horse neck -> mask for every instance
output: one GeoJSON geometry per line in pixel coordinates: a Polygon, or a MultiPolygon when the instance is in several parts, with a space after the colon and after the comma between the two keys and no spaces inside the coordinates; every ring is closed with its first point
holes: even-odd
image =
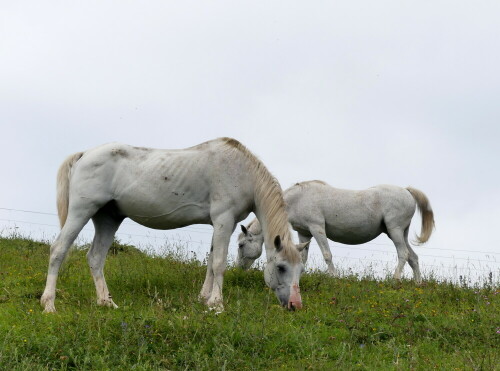
{"type": "Polygon", "coordinates": [[[259,221],[261,226],[268,258],[275,253],[274,242],[275,237],[279,235],[281,239],[283,248],[284,255],[291,261],[300,260],[300,255],[293,247],[290,229],[281,187],[276,179],[272,176],[263,163],[259,160],[244,146],[236,140],[229,138],[221,138],[234,158],[238,158],[246,162],[254,187],[254,197],[255,213],[259,221]]]}

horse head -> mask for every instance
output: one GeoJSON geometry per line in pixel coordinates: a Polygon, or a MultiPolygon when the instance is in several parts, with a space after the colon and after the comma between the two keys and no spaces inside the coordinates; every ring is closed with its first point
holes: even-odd
{"type": "Polygon", "coordinates": [[[238,237],[238,253],[236,263],[237,266],[243,269],[249,269],[256,259],[260,257],[262,253],[262,246],[264,242],[264,238],[262,233],[253,233],[248,230],[245,226],[241,225],[242,231],[238,237]]]}
{"type": "Polygon", "coordinates": [[[300,277],[304,270],[304,265],[301,258],[300,251],[307,247],[309,242],[296,245],[291,242],[292,246],[284,247],[280,236],[276,236],[274,242],[275,254],[270,259],[268,256],[268,261],[264,271],[264,276],[266,284],[274,291],[281,305],[289,310],[302,309],[302,304],[299,283],[300,277]]]}

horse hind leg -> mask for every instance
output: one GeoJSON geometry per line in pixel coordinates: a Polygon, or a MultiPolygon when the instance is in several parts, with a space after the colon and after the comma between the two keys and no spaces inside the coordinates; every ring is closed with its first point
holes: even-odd
{"type": "Polygon", "coordinates": [[[405,242],[406,243],[409,254],[408,258],[408,262],[413,271],[414,277],[414,279],[417,284],[421,284],[422,281],[421,274],[419,266],[419,259],[417,255],[412,248],[409,242],[408,237],[409,231],[409,227],[405,230],[404,234],[405,242]]]}
{"type": "Polygon", "coordinates": [[[399,280],[401,279],[401,275],[405,264],[408,260],[409,255],[409,251],[406,244],[403,230],[399,228],[395,228],[393,229],[388,229],[388,234],[395,246],[397,250],[398,259],[398,263],[394,275],[394,279],[399,280]]]}
{"type": "Polygon", "coordinates": [[[114,236],[124,218],[120,218],[114,217],[101,210],[92,219],[95,229],[95,234],[92,245],[87,254],[87,259],[96,288],[97,298],[97,305],[119,308],[113,301],[107,286],[103,271],[106,257],[109,249],[114,239],[114,236]]]}
{"type": "Polygon", "coordinates": [[[41,304],[44,308],[44,312],[50,313],[56,311],[55,306],[56,287],[57,279],[60,267],[66,255],[69,248],[92,215],[97,210],[90,208],[76,209],[70,210],[66,221],[59,235],[51,246],[48,271],[45,289],[43,294],[40,300],[41,304]]]}
{"type": "MultiPolygon", "coordinates": [[[[308,259],[309,247],[311,245],[309,245],[301,251],[301,253],[302,261],[304,265],[306,264],[308,259]]],[[[300,233],[298,233],[299,243],[303,243],[308,242],[311,240],[312,236],[307,236],[300,233]]]]}

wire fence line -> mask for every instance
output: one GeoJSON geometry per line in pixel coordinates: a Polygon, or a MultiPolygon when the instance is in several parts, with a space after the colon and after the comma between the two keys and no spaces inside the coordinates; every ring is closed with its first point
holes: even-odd
{"type": "MultiPolygon", "coordinates": [[[[460,252],[477,253],[489,255],[500,255],[500,252],[490,251],[484,251],[460,249],[453,249],[433,247],[433,250],[446,251],[460,252]]],[[[0,210],[19,212],[34,214],[47,215],[57,217],[56,213],[43,212],[39,211],[24,210],[0,207],[0,210]]],[[[0,221],[16,222],[59,228],[60,225],[40,223],[22,220],[2,219],[0,217],[0,221]]],[[[204,229],[189,226],[182,228],[184,231],[212,235],[212,232],[204,229]]],[[[349,245],[349,247],[338,244],[338,247],[343,248],[356,248],[361,250],[374,251],[387,252],[382,250],[368,249],[359,248],[358,245],[349,245]]],[[[386,246],[394,248],[394,244],[388,244],[372,242],[367,242],[362,245],[369,245],[386,246]]],[[[139,224],[125,221],[121,224],[136,227],[140,227],[139,224]]],[[[149,236],[126,233],[121,233],[133,236],[147,237],[149,236]]],[[[421,256],[439,257],[443,256],[437,256],[418,254],[421,256]]],[[[91,230],[87,228],[86,230],[91,230]]]]}
{"type": "MultiPolygon", "coordinates": [[[[387,254],[393,254],[393,251],[363,248],[358,245],[351,245],[333,244],[334,248],[349,249],[353,249],[371,252],[387,254]]],[[[432,255],[419,253],[419,256],[424,257],[431,257],[444,259],[448,259],[483,262],[495,262],[494,260],[490,260],[470,258],[465,258],[449,256],[432,255]]],[[[5,221],[15,223],[20,223],[59,228],[57,225],[33,222],[29,221],[6,219],[0,218],[0,221],[5,221]]],[[[162,239],[166,241],[170,241],[170,239],[166,237],[162,237],[147,235],[124,232],[118,232],[115,234],[126,236],[148,238],[162,239]]],[[[206,246],[210,246],[210,243],[202,241],[189,240],[181,239],[177,239],[177,241],[185,243],[194,243],[206,246]]],[[[490,252],[479,252],[480,253],[495,255],[500,255],[500,253],[490,252]]],[[[84,227],[84,230],[88,232],[93,232],[92,228],[84,227]]],[[[464,252],[476,253],[479,251],[460,250],[464,252]]],[[[379,245],[394,247],[394,245],[386,244],[376,244],[379,245]]],[[[210,231],[205,234],[212,234],[210,231]]],[[[436,250],[441,250],[437,248],[433,248],[436,250]]],[[[440,249],[444,251],[449,249],[440,249]]],[[[368,246],[369,243],[363,244],[368,246]]],[[[134,224],[128,223],[132,225],[134,224]]]]}
{"type": "MultiPolygon", "coordinates": [[[[115,234],[121,238],[128,238],[130,243],[140,247],[142,243],[152,245],[177,243],[184,244],[192,252],[198,257],[206,256],[211,245],[210,240],[212,232],[207,225],[207,228],[192,226],[170,231],[160,231],[152,230],[147,234],[137,233],[130,228],[145,228],[139,224],[126,220],[122,224],[128,231],[119,231],[115,234]],[[192,234],[197,235],[199,239],[192,239],[192,234]]],[[[432,252],[446,252],[474,254],[484,254],[487,258],[458,257],[447,255],[426,254],[421,250],[417,252],[421,260],[428,260],[421,264],[423,268],[435,268],[452,272],[457,276],[461,272],[476,274],[494,272],[495,276],[500,276],[500,262],[496,261],[500,252],[490,251],[479,251],[463,249],[453,249],[432,247],[432,252]],[[458,266],[458,261],[465,263],[468,266],[458,266]],[[436,265],[436,260],[442,265],[436,265]],[[432,258],[435,261],[427,261],[432,258]]],[[[362,245],[346,245],[330,242],[335,264],[347,263],[347,261],[383,265],[388,269],[388,265],[396,264],[397,258],[394,245],[390,243],[369,242],[362,245]],[[389,256],[393,256],[392,260],[383,259],[382,256],[389,256]],[[367,245],[378,246],[375,248],[366,247],[367,245]]],[[[0,236],[2,230],[21,230],[25,233],[33,232],[34,226],[41,228],[44,236],[55,236],[61,227],[55,222],[58,214],[47,212],[0,207],[0,217],[2,211],[8,216],[0,219],[0,236]],[[20,213],[33,215],[34,221],[24,217],[18,217],[20,213]],[[19,224],[27,226],[20,229],[19,224]],[[13,213],[17,216],[12,219],[13,213]]],[[[308,265],[313,265],[317,268],[322,267],[324,263],[316,243],[313,238],[308,265]],[[311,251],[317,253],[311,256],[311,251]],[[315,257],[317,263],[313,262],[315,257]]],[[[237,251],[237,232],[231,238],[230,251],[237,251]]],[[[94,232],[90,222],[82,231],[87,235],[94,232]]],[[[349,269],[353,266],[348,263],[349,269]]],[[[263,263],[262,257],[259,263],[263,263]]]]}
{"type": "MultiPolygon", "coordinates": [[[[0,207],[0,210],[10,211],[26,213],[43,215],[47,215],[57,217],[59,216],[55,213],[44,212],[38,211],[24,210],[0,207]]],[[[202,233],[209,233],[205,231],[205,230],[194,227],[184,227],[190,229],[188,230],[199,231],[202,233]]],[[[123,225],[138,226],[136,225],[138,224],[125,221],[121,223],[123,225]]]]}

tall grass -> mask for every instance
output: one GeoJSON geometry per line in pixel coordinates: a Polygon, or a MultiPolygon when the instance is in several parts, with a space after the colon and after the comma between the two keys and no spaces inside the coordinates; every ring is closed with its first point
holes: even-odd
{"type": "Polygon", "coordinates": [[[481,287],[438,282],[431,279],[418,287],[411,281],[396,282],[390,279],[379,280],[353,275],[333,279],[317,271],[303,276],[301,286],[305,309],[295,312],[284,311],[266,287],[260,270],[242,271],[231,267],[226,273],[224,290],[226,311],[216,316],[196,300],[205,275],[205,267],[195,258],[184,254],[181,246],[166,247],[163,251],[149,254],[126,245],[115,243],[108,257],[105,272],[108,284],[119,309],[102,308],[96,305],[94,287],[86,261],[84,248],[73,249],[62,268],[58,284],[56,304],[58,314],[43,314],[38,302],[44,287],[49,248],[47,244],[13,236],[0,240],[0,370],[92,369],[105,370],[145,370],[168,369],[176,370],[293,369],[363,369],[367,370],[408,369],[466,369],[487,370],[498,369],[500,344],[499,287],[487,279],[481,287]]]}

